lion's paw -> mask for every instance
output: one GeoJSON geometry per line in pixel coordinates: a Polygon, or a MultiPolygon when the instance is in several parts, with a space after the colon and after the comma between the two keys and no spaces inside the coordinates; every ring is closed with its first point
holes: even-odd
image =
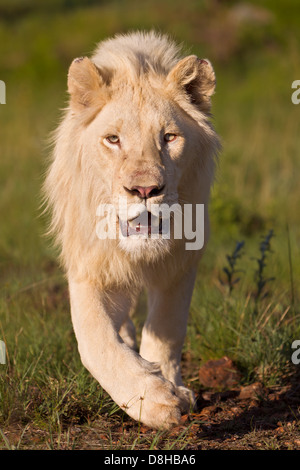
{"type": "Polygon", "coordinates": [[[149,379],[145,382],[145,387],[143,393],[136,399],[134,403],[123,406],[127,413],[135,419],[142,422],[148,426],[155,428],[168,429],[180,423],[182,413],[189,411],[191,407],[191,403],[194,399],[193,393],[184,387],[176,387],[170,382],[161,377],[152,377],[150,381],[149,379]]]}
{"type": "Polygon", "coordinates": [[[196,399],[194,393],[189,389],[183,386],[180,386],[176,387],[176,395],[179,397],[181,410],[186,413],[192,411],[196,406],[196,399]]]}

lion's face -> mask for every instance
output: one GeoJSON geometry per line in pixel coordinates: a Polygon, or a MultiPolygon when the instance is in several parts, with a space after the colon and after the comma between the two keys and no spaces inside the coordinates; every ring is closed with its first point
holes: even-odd
{"type": "MultiPolygon", "coordinates": [[[[84,148],[85,159],[91,159],[101,175],[102,197],[105,192],[105,202],[113,205],[115,210],[117,233],[122,249],[137,254],[137,250],[159,247],[159,251],[169,248],[171,234],[163,233],[162,213],[157,214],[158,206],[164,204],[169,207],[182,202],[180,187],[184,174],[190,171],[190,166],[195,156],[195,127],[174,102],[164,97],[162,91],[145,87],[133,89],[129,86],[123,86],[103,108],[85,131],[84,148]]],[[[109,223],[114,223],[112,218],[109,223]]]]}
{"type": "Polygon", "coordinates": [[[185,234],[182,228],[181,236],[174,236],[176,216],[182,212],[185,217],[184,205],[207,204],[214,171],[214,159],[218,146],[218,139],[209,121],[210,100],[215,84],[215,75],[209,62],[200,60],[195,56],[190,56],[159,68],[156,63],[151,67],[140,70],[141,62],[137,66],[119,57],[115,68],[97,65],[88,58],[75,59],[69,68],[68,89],[70,96],[70,105],[56,136],[55,158],[46,182],[46,190],[54,210],[52,226],[62,243],[64,257],[68,266],[76,266],[75,246],[81,259],[89,260],[89,265],[97,266],[97,260],[122,259],[124,265],[124,253],[129,254],[129,260],[152,262],[171,251],[173,260],[175,251],[185,245],[185,234]],[[99,238],[107,240],[102,244],[99,238]]]}

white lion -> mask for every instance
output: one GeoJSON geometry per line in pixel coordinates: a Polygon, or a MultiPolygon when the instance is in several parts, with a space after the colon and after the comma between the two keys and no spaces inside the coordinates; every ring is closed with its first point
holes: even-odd
{"type": "Polygon", "coordinates": [[[186,250],[186,238],[173,236],[164,238],[159,228],[156,237],[151,237],[152,225],[134,223],[142,211],[136,211],[136,204],[142,205],[149,221],[153,207],[162,204],[178,206],[204,204],[204,230],[206,243],[209,231],[207,207],[219,145],[219,140],[209,120],[210,100],[215,88],[215,75],[209,60],[199,60],[195,55],[181,57],[179,48],[164,35],[137,32],[101,42],[93,56],[75,59],[70,67],[68,77],[69,106],[55,134],[55,145],[52,162],[45,183],[48,207],[52,210],[52,230],[61,248],[61,257],[68,277],[72,319],[82,361],[85,366],[122,409],[135,419],[155,428],[168,428],[180,421],[181,413],[188,410],[193,401],[193,393],[183,386],[180,369],[181,352],[186,332],[187,317],[195,279],[197,263],[203,250],[186,250]],[[134,328],[130,316],[140,290],[145,287],[148,295],[148,316],[143,329],[139,354],[135,348],[134,328]],[[116,216],[110,223],[126,230],[121,237],[100,239],[97,235],[98,207],[105,204],[114,207],[116,216]],[[127,197],[128,218],[119,210],[119,197],[127,197]],[[129,236],[128,229],[134,229],[136,236],[129,236]]]}

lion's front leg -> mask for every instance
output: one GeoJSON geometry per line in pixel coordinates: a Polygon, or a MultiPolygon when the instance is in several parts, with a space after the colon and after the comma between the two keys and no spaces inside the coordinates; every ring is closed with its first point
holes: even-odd
{"type": "Polygon", "coordinates": [[[181,401],[173,384],[162,376],[158,368],[144,359],[139,355],[124,342],[118,332],[130,307],[130,300],[124,292],[101,292],[93,284],[86,282],[76,282],[69,280],[72,320],[82,361],[85,366],[120,407],[124,409],[134,419],[139,420],[152,427],[169,427],[179,422],[181,414],[181,401]]]}
{"type": "Polygon", "coordinates": [[[196,274],[196,268],[192,268],[189,272],[185,274],[179,282],[173,283],[166,288],[161,288],[157,287],[149,289],[148,294],[148,298],[149,310],[147,319],[142,332],[142,338],[140,350],[141,356],[151,362],[158,363],[164,377],[176,385],[178,395],[182,398],[183,405],[186,409],[190,408],[194,401],[194,397],[193,393],[183,386],[180,367],[181,353],[186,333],[186,329],[189,310],[196,274]]]}

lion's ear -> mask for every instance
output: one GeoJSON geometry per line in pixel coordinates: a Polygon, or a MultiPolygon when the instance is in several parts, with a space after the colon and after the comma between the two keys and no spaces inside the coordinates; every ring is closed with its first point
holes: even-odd
{"type": "Polygon", "coordinates": [[[91,60],[86,57],[79,57],[81,58],[74,59],[69,69],[68,76],[68,91],[70,95],[70,105],[73,110],[78,111],[94,106],[100,105],[103,100],[103,94],[104,83],[97,67],[91,60]]]}
{"type": "Polygon", "coordinates": [[[192,103],[199,107],[202,111],[207,112],[210,110],[211,104],[211,96],[214,92],[216,83],[215,74],[212,65],[208,60],[200,59],[196,55],[191,55],[179,61],[173,69],[169,73],[167,77],[167,81],[169,85],[183,90],[189,98],[192,103]]]}

